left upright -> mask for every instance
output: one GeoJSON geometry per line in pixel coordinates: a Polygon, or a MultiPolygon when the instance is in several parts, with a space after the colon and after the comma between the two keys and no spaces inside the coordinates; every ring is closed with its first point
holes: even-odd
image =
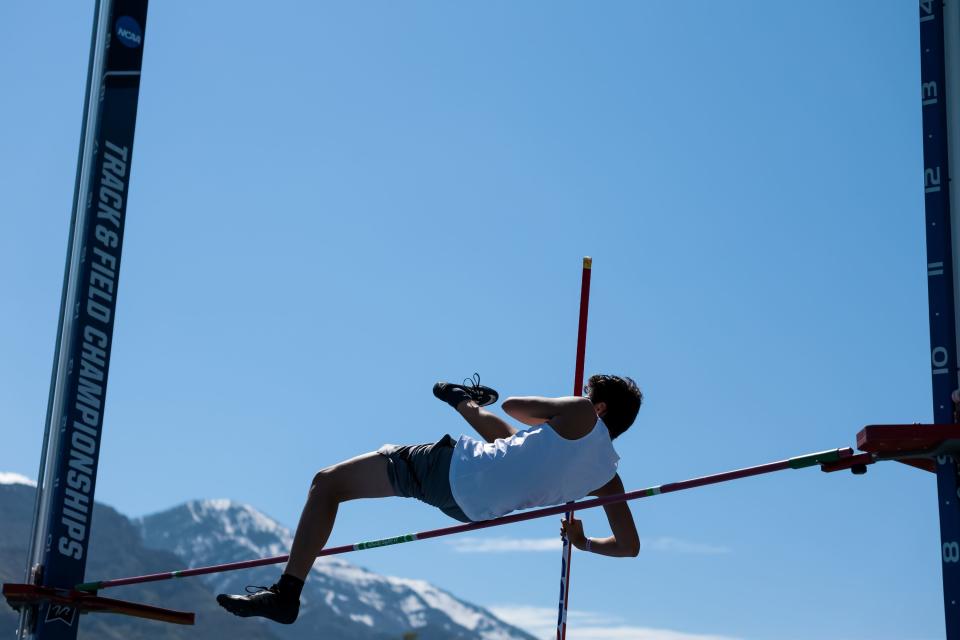
{"type": "Polygon", "coordinates": [[[3,592],[10,604],[21,610],[18,639],[72,640],[77,637],[80,612],[104,609],[105,604],[78,598],[72,587],[84,581],[112,342],[121,254],[140,84],[148,0],[96,0],[77,171],[58,328],[39,473],[32,534],[24,585],[3,585],[3,592]]]}

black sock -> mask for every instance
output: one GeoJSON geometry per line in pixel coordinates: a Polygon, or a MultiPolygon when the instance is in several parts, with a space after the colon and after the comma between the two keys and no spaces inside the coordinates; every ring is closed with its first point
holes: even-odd
{"type": "Polygon", "coordinates": [[[278,592],[285,598],[293,599],[299,601],[300,595],[304,585],[304,581],[284,572],[281,576],[277,584],[278,592]]]}

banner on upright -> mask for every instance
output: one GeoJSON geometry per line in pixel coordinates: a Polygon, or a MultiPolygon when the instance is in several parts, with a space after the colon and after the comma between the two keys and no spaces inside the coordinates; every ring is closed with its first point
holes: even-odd
{"type": "MultiPolygon", "coordinates": [[[[128,196],[147,12],[147,0],[97,0],[70,235],[42,458],[38,479],[37,500],[26,582],[47,587],[68,588],[83,582],[89,542],[115,316],[124,225],[128,196]]],[[[78,612],[68,605],[48,603],[21,617],[19,637],[46,640],[75,640],[78,629],[78,612]]]]}

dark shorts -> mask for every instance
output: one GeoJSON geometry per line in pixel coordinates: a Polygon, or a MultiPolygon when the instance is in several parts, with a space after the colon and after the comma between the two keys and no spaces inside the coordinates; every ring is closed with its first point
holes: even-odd
{"type": "Polygon", "coordinates": [[[447,435],[435,443],[412,445],[400,445],[386,444],[376,451],[388,460],[388,472],[390,483],[398,496],[414,498],[438,508],[449,516],[462,522],[471,522],[453,499],[449,481],[449,469],[456,442],[451,436],[447,435]]]}

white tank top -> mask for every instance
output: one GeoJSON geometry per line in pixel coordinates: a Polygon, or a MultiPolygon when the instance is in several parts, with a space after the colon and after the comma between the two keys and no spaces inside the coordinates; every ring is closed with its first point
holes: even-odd
{"type": "Polygon", "coordinates": [[[519,509],[554,505],[576,500],[605,485],[616,473],[619,457],[613,447],[606,425],[599,419],[591,432],[576,440],[568,440],[557,434],[551,426],[545,424],[519,431],[509,437],[489,443],[464,435],[457,441],[451,461],[449,476],[452,495],[466,516],[473,521],[482,521],[498,517],[519,509]]]}

